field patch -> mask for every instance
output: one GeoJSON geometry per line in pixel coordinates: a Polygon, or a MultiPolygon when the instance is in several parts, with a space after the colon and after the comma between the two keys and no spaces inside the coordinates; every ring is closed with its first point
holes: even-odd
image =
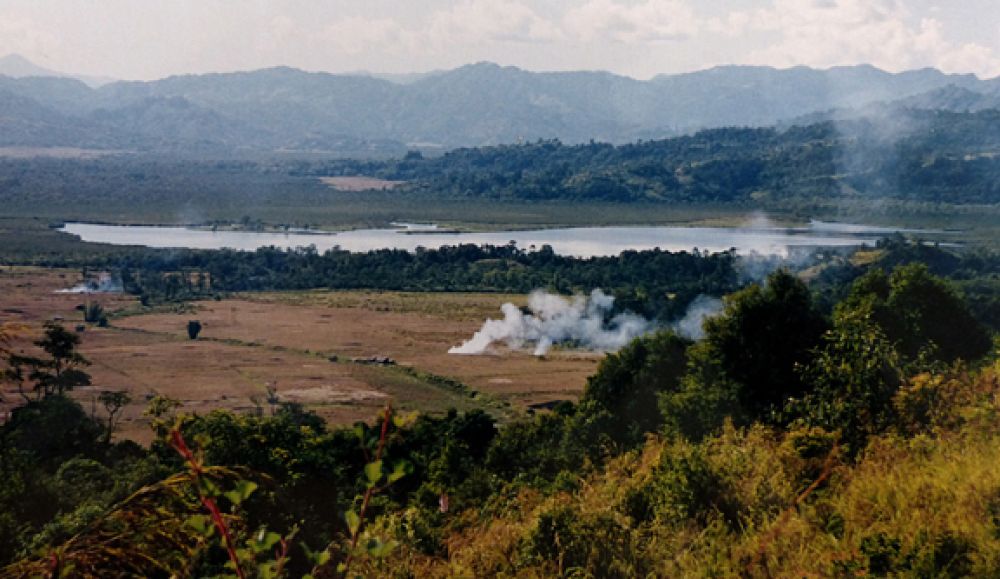
{"type": "MultiPolygon", "coordinates": [[[[399,409],[441,413],[453,407],[463,411],[481,408],[503,419],[535,404],[578,397],[601,354],[555,350],[543,359],[498,347],[489,356],[449,356],[446,351],[471,336],[487,316],[499,316],[502,302],[525,303],[526,296],[501,294],[327,291],[248,294],[239,298],[149,309],[141,307],[134,297],[115,293],[75,294],[56,293],[83,281],[81,271],[6,266],[0,269],[0,323],[20,327],[14,349],[32,353],[45,321],[55,319],[81,336],[80,352],[93,363],[85,369],[92,377],[92,386],[79,388],[71,394],[97,416],[104,416],[96,397],[104,390],[127,390],[132,400],[126,409],[118,436],[148,443],[150,434],[143,411],[155,395],[179,399],[183,411],[203,414],[218,409],[247,413],[270,413],[278,402],[295,402],[311,409],[334,425],[372,419],[390,399],[399,409]],[[99,302],[112,318],[110,328],[84,324],[79,306],[91,301],[99,302]],[[187,338],[187,321],[198,318],[204,328],[196,341],[187,338]]],[[[0,420],[23,400],[13,383],[0,383],[0,420]]]]}
{"type": "Polygon", "coordinates": [[[450,348],[460,344],[478,330],[486,316],[500,316],[500,306],[512,296],[492,294],[410,294],[391,292],[311,292],[307,293],[250,295],[240,299],[197,302],[195,314],[155,314],[132,317],[115,322],[117,326],[183,336],[188,318],[196,318],[203,324],[202,337],[289,348],[337,358],[340,362],[388,357],[399,366],[450,378],[515,405],[525,405],[563,398],[574,399],[581,393],[587,377],[593,372],[602,354],[556,350],[543,358],[498,347],[491,355],[465,356],[447,354],[450,348]]]}
{"type": "Polygon", "coordinates": [[[341,191],[391,190],[406,183],[405,181],[394,181],[362,176],[343,176],[339,177],[321,177],[323,183],[341,191]]]}

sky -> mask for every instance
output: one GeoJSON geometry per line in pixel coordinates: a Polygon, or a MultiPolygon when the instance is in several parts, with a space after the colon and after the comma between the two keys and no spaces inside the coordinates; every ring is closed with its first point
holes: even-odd
{"type": "Polygon", "coordinates": [[[641,79],[664,73],[688,72],[725,64],[826,67],[867,63],[892,71],[928,67],[989,78],[1000,76],[1000,0],[292,0],[0,0],[0,54],[17,53],[44,67],[68,73],[146,80],[187,73],[223,72],[285,65],[312,71],[401,73],[448,69],[484,60],[531,70],[604,70],[641,79]]]}

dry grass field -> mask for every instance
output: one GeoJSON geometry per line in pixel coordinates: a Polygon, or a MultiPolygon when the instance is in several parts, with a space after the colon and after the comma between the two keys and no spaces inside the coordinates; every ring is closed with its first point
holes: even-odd
{"type": "MultiPolygon", "coordinates": [[[[249,294],[233,299],[193,303],[189,308],[142,309],[133,298],[114,294],[64,294],[55,290],[71,287],[83,279],[78,271],[4,267],[0,272],[0,323],[21,327],[14,349],[32,350],[45,320],[61,319],[69,330],[83,323],[77,306],[90,300],[100,302],[112,315],[111,328],[86,327],[80,350],[91,362],[92,386],[78,389],[72,394],[99,416],[104,412],[93,402],[102,390],[128,390],[132,399],[118,435],[146,442],[149,435],[142,413],[151,397],[162,395],[182,401],[184,411],[203,413],[218,408],[244,412],[269,412],[268,387],[273,389],[281,401],[299,402],[337,425],[371,418],[389,399],[401,409],[440,413],[453,406],[462,410],[481,408],[502,417],[517,413],[533,403],[577,397],[601,356],[593,353],[555,351],[543,359],[498,348],[495,354],[482,356],[450,356],[446,350],[470,337],[488,316],[497,316],[503,302],[523,303],[526,297],[495,294],[432,294],[389,292],[305,292],[249,294]],[[188,339],[185,328],[189,319],[198,319],[204,327],[197,341],[188,339]],[[352,358],[389,357],[395,364],[363,364],[352,358]],[[472,390],[464,392],[440,377],[455,380],[472,390]]],[[[0,384],[0,418],[23,400],[12,383],[0,384]]]]}
{"type": "Polygon", "coordinates": [[[131,317],[116,321],[115,326],[182,337],[188,318],[197,318],[203,326],[202,336],[209,339],[236,341],[337,356],[344,361],[352,358],[389,357],[402,366],[456,379],[476,390],[483,391],[515,404],[528,404],[558,398],[573,398],[581,392],[587,376],[592,374],[600,355],[557,350],[542,360],[524,352],[511,352],[499,347],[494,355],[474,356],[449,355],[448,349],[471,337],[489,315],[498,316],[501,303],[511,300],[510,296],[483,294],[415,294],[352,292],[311,292],[288,294],[264,294],[216,302],[197,302],[193,314],[154,314],[131,317]]]}
{"type": "Polygon", "coordinates": [[[372,177],[356,176],[347,176],[343,177],[324,177],[320,179],[323,183],[341,191],[389,190],[405,183],[404,181],[397,181],[385,180],[372,177]]]}

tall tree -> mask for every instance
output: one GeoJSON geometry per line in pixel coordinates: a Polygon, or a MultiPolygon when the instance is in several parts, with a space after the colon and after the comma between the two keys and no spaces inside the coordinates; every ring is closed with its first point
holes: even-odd
{"type": "Polygon", "coordinates": [[[788,398],[800,395],[808,389],[797,370],[810,360],[811,352],[818,343],[827,327],[827,322],[815,307],[805,284],[787,271],[781,270],[770,275],[764,285],[753,285],[728,297],[723,314],[707,319],[704,325],[708,354],[716,359],[725,375],[738,384],[740,402],[751,414],[759,415],[781,407],[788,398]]]}

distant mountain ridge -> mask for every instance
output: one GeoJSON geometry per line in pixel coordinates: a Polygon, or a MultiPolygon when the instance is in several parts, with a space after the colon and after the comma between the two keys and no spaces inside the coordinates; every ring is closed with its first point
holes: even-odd
{"type": "Polygon", "coordinates": [[[48,77],[71,78],[78,80],[94,88],[117,81],[116,79],[100,76],[77,75],[54,71],[37,65],[18,54],[10,54],[0,57],[0,75],[16,78],[31,77],[48,77]]]}
{"type": "Polygon", "coordinates": [[[174,76],[150,82],[116,82],[95,88],[69,78],[0,77],[0,108],[4,99],[20,99],[19,110],[26,109],[25,98],[37,105],[30,128],[17,116],[0,119],[4,142],[31,141],[34,146],[50,135],[49,145],[73,146],[72,134],[95,131],[116,148],[127,146],[150,150],[199,148],[271,150],[353,151],[395,154],[415,145],[449,148],[556,139],[569,143],[604,141],[616,143],[673,136],[701,129],[731,126],[769,126],[836,109],[854,109],[891,101],[907,107],[981,110],[998,106],[1000,80],[981,80],[973,75],[953,75],[929,68],[892,74],[867,65],[826,69],[725,66],[692,73],[658,76],[646,82],[605,72],[533,72],[479,62],[448,71],[388,79],[369,74],[348,75],[306,72],[284,66],[245,72],[174,76]],[[52,111],[50,120],[38,115],[41,110],[52,111]]]}

